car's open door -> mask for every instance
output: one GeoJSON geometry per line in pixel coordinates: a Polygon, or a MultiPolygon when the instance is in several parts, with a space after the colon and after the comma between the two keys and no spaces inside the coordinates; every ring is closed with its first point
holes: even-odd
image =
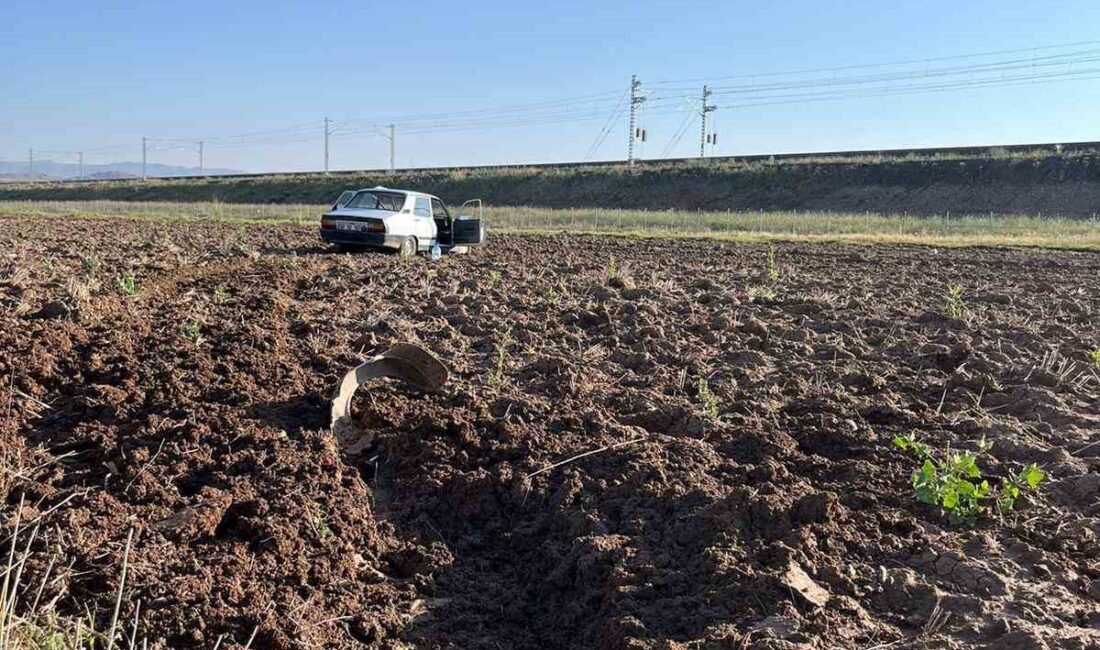
{"type": "Polygon", "coordinates": [[[452,223],[453,241],[454,246],[479,246],[485,244],[486,228],[483,213],[482,199],[472,199],[465,202],[460,206],[458,216],[452,223]]]}

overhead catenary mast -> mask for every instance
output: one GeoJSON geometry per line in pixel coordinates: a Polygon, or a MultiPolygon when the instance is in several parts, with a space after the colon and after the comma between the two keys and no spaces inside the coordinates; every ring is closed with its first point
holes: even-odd
{"type": "Polygon", "coordinates": [[[326,116],[324,119],[324,174],[328,176],[329,170],[329,147],[330,125],[330,120],[326,116]]]}
{"type": "Polygon", "coordinates": [[[628,161],[629,166],[634,164],[634,150],[635,140],[640,138],[642,135],[636,127],[636,117],[637,107],[647,100],[639,91],[641,84],[636,75],[632,75],[631,79],[630,94],[629,117],[628,161]]]}
{"type": "Polygon", "coordinates": [[[705,145],[712,141],[716,142],[716,134],[707,134],[707,114],[714,111],[717,107],[713,105],[708,105],[707,100],[712,95],[712,91],[704,84],[702,94],[700,111],[701,117],[700,156],[701,158],[705,156],[705,145]]]}

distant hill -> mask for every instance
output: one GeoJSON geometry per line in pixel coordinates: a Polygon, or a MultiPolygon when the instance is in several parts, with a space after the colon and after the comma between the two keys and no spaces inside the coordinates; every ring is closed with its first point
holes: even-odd
{"type": "Polygon", "coordinates": [[[135,179],[140,178],[140,176],[119,171],[101,171],[90,174],[86,174],[85,178],[91,180],[135,179]]]}
{"type": "MultiPolygon", "coordinates": [[[[28,176],[29,166],[28,161],[16,162],[0,161],[0,182],[24,182],[32,180],[72,180],[80,178],[80,166],[76,163],[64,163],[47,160],[35,160],[33,179],[28,176]]],[[[120,162],[105,164],[86,164],[84,170],[84,178],[95,179],[139,178],[141,174],[141,162],[120,162]]],[[[146,166],[146,174],[151,177],[167,177],[194,176],[200,173],[198,168],[151,163],[146,166]]],[[[219,168],[204,169],[202,174],[211,175],[237,174],[245,172],[238,170],[219,168]]]]}

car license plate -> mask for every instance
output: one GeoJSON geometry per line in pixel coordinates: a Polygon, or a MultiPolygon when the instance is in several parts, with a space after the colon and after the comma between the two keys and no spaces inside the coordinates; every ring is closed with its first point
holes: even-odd
{"type": "Polygon", "coordinates": [[[338,230],[349,231],[355,231],[357,232],[366,230],[367,224],[354,222],[337,222],[336,226],[338,230]]]}

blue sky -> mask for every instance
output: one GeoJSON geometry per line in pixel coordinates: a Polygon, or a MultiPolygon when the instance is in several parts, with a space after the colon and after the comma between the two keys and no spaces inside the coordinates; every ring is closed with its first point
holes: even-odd
{"type": "MultiPolygon", "coordinates": [[[[805,101],[799,89],[786,104],[758,105],[760,95],[732,93],[745,84],[842,80],[851,75],[898,74],[891,90],[929,82],[905,77],[945,68],[1100,49],[1100,43],[968,59],[919,62],[957,55],[1052,46],[1100,39],[1100,2],[1067,0],[1051,4],[1020,0],[906,1],[647,2],[278,2],[43,2],[8,0],[0,12],[4,27],[0,56],[6,63],[0,82],[0,160],[25,160],[28,148],[58,152],[86,150],[88,163],[140,159],[141,136],[154,139],[149,161],[195,165],[197,140],[206,140],[206,166],[260,171],[321,168],[323,117],[337,120],[330,153],[332,169],[386,167],[389,143],[370,132],[373,124],[397,124],[397,166],[582,160],[611,117],[610,130],[594,159],[624,158],[627,135],[625,113],[614,110],[634,73],[655,103],[645,105],[643,157],[698,154],[699,116],[690,114],[704,79],[730,92],[714,99],[720,154],[1100,139],[1100,76],[1056,83],[1034,82],[936,92],[805,101]],[[913,64],[772,77],[766,73],[908,61],[913,64]],[[686,132],[676,146],[668,147],[681,124],[686,132]],[[525,109],[500,107],[561,101],[525,109]],[[236,140],[224,136],[269,132],[236,140]],[[737,75],[761,75],[755,79],[728,79],[737,75]]],[[[1079,74],[1100,64],[1084,62],[1057,69],[1079,74]]],[[[42,159],[76,160],[71,153],[40,153],[42,159]]]]}

